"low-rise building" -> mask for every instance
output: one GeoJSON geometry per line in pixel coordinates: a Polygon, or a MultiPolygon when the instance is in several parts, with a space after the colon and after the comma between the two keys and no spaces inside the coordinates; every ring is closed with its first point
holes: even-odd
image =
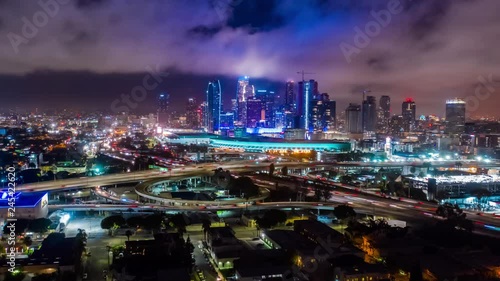
{"type": "Polygon", "coordinates": [[[302,236],[314,243],[316,247],[320,247],[322,250],[317,252],[328,253],[329,257],[334,257],[349,254],[364,258],[366,253],[351,245],[343,235],[327,225],[316,220],[298,220],[294,222],[294,230],[302,236]]]}
{"type": "Polygon", "coordinates": [[[16,192],[12,197],[5,191],[1,193],[0,202],[0,222],[10,217],[14,217],[18,219],[29,219],[46,218],[48,215],[48,194],[45,192],[30,193],[28,192],[16,192]]]}
{"type": "Polygon", "coordinates": [[[287,280],[292,280],[293,272],[290,263],[290,256],[285,250],[256,250],[246,252],[239,260],[235,261],[235,267],[234,265],[236,279],[240,281],[287,280]]]}

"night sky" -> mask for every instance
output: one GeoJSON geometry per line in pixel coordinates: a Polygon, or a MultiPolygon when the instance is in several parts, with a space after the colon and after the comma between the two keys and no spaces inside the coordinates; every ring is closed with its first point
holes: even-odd
{"type": "MultiPolygon", "coordinates": [[[[155,96],[162,91],[170,93],[173,104],[183,106],[188,97],[202,99],[208,80],[217,78],[222,80],[225,105],[235,96],[237,76],[246,75],[259,80],[254,83],[257,87],[283,91],[286,79],[301,80],[296,71],[315,72],[305,77],[318,80],[320,91],[329,93],[339,104],[339,111],[343,110],[349,101],[361,101],[360,92],[368,87],[377,97],[386,93],[392,97],[394,113],[399,113],[404,97],[414,97],[418,114],[444,114],[444,100],[454,97],[467,98],[470,102],[478,101],[470,115],[486,114],[497,115],[500,89],[500,1],[492,0],[291,0],[56,0],[67,4],[57,4],[57,10],[44,21],[40,15],[44,9],[35,0],[0,0],[0,107],[43,108],[55,107],[109,109],[113,100],[141,85],[147,68],[159,68],[170,74],[151,91],[137,109],[141,111],[152,111],[155,96]],[[387,11],[390,7],[398,7],[382,25],[366,44],[355,44],[356,28],[362,30],[374,24],[374,12],[387,11]],[[39,29],[35,32],[22,34],[25,21],[34,22],[38,17],[39,29]],[[340,46],[358,48],[347,59],[340,46]],[[493,81],[481,88],[479,80],[487,81],[492,77],[493,81]],[[482,97],[474,100],[477,93],[482,97]]],[[[58,3],[53,0],[41,0],[42,3],[58,3]]]]}

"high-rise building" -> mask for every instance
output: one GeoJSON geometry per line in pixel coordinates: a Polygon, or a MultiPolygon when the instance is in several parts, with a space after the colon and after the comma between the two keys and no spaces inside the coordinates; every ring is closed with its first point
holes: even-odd
{"type": "Polygon", "coordinates": [[[402,104],[402,106],[403,128],[405,132],[410,132],[414,130],[415,129],[416,115],[416,106],[415,101],[411,98],[407,98],[402,104]]]}
{"type": "Polygon", "coordinates": [[[169,108],[169,94],[165,93],[161,93],[159,96],[158,100],[157,119],[157,123],[164,126],[169,124],[169,119],[170,115],[169,108]]]}
{"type": "Polygon", "coordinates": [[[208,130],[210,126],[209,114],[208,107],[208,102],[206,101],[201,104],[199,109],[201,117],[201,121],[202,127],[208,131],[208,130]]]}
{"type": "Polygon", "coordinates": [[[236,96],[237,102],[237,119],[244,127],[247,122],[246,111],[247,113],[246,104],[248,99],[254,96],[255,91],[253,86],[249,84],[249,77],[247,76],[243,76],[238,79],[237,88],[237,92],[236,96]]]}
{"type": "Polygon", "coordinates": [[[255,98],[251,98],[253,99],[248,99],[246,102],[247,114],[246,112],[247,120],[246,127],[249,128],[253,128],[257,127],[260,123],[260,122],[265,120],[265,113],[264,106],[262,100],[255,98]]]}
{"type": "Polygon", "coordinates": [[[391,114],[390,97],[385,95],[380,98],[379,103],[379,111],[377,115],[378,119],[377,121],[378,125],[378,131],[383,133],[387,133],[389,130],[389,123],[391,116],[391,114]]]}
{"type": "Polygon", "coordinates": [[[362,116],[363,132],[375,132],[376,130],[377,118],[377,111],[376,98],[373,96],[368,96],[367,95],[366,100],[363,101],[362,116]]]}
{"type": "Polygon", "coordinates": [[[331,130],[335,129],[336,117],[336,102],[330,100],[329,96],[326,92],[322,94],[316,96],[312,103],[312,120],[314,131],[324,131],[331,130]]]}
{"type": "Polygon", "coordinates": [[[256,99],[260,99],[262,101],[262,105],[265,112],[265,118],[262,120],[265,120],[265,127],[272,128],[275,126],[275,93],[274,91],[264,90],[257,90],[255,93],[255,97],[256,99]]]}
{"type": "Polygon", "coordinates": [[[198,106],[197,102],[195,98],[189,98],[186,104],[186,123],[189,128],[197,128],[201,125],[199,123],[198,110],[198,106]]]}
{"type": "Polygon", "coordinates": [[[404,128],[405,124],[404,119],[402,115],[395,115],[390,118],[389,125],[389,131],[392,136],[401,136],[404,132],[405,129],[404,128]]]}
{"type": "Polygon", "coordinates": [[[347,108],[345,112],[346,117],[346,123],[345,128],[346,132],[351,133],[363,133],[362,126],[361,106],[357,104],[353,104],[351,103],[347,108]]]}
{"type": "Polygon", "coordinates": [[[298,94],[296,99],[297,105],[296,115],[298,116],[299,120],[299,128],[310,132],[313,131],[314,127],[312,120],[312,103],[315,96],[319,94],[318,89],[318,83],[314,80],[310,80],[308,81],[303,81],[299,82],[299,87],[298,94]]]}
{"type": "Polygon", "coordinates": [[[455,98],[456,99],[446,100],[446,123],[445,132],[449,134],[460,134],[464,133],[466,114],[466,103],[463,99],[455,98]]]}
{"type": "Polygon", "coordinates": [[[206,92],[207,98],[206,97],[207,105],[207,110],[208,114],[207,119],[208,119],[207,130],[210,132],[215,132],[220,130],[220,119],[222,110],[222,100],[221,98],[222,94],[220,80],[215,80],[217,81],[212,81],[208,83],[208,87],[206,92]]]}
{"type": "Polygon", "coordinates": [[[296,108],[295,93],[294,87],[295,87],[294,81],[288,81],[287,83],[286,81],[285,94],[285,111],[294,112],[295,112],[296,108]]]}
{"type": "Polygon", "coordinates": [[[237,115],[238,111],[238,103],[237,99],[231,99],[231,109],[230,111],[234,113],[235,117],[237,115]]]}
{"type": "Polygon", "coordinates": [[[221,121],[220,129],[223,130],[230,130],[234,129],[234,113],[232,112],[229,112],[222,114],[220,119],[221,121]]]}

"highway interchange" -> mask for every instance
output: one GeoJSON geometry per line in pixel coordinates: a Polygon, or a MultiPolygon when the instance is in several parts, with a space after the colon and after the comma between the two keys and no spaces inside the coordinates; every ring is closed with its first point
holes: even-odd
{"type": "MultiPolygon", "coordinates": [[[[436,204],[429,202],[420,202],[403,198],[392,199],[384,198],[379,194],[372,192],[368,192],[346,185],[327,181],[323,181],[325,186],[330,186],[332,196],[328,202],[266,202],[248,206],[247,209],[296,208],[327,209],[332,210],[337,204],[349,204],[361,213],[398,219],[407,221],[410,225],[422,223],[430,220],[435,219],[436,204]],[[347,191],[352,188],[352,192],[347,191]]],[[[175,168],[167,172],[160,172],[156,170],[152,170],[74,179],[59,180],[54,182],[43,182],[18,186],[17,191],[51,191],[90,187],[108,186],[128,182],[136,182],[158,178],[181,177],[197,176],[210,174],[215,169],[220,167],[235,172],[266,170],[271,163],[257,163],[253,161],[233,161],[222,165],[213,163],[175,168]]],[[[137,209],[152,210],[150,209],[174,211],[221,210],[241,209],[246,207],[241,205],[217,206],[215,202],[213,206],[168,206],[156,204],[142,204],[136,201],[121,205],[111,204],[73,205],[51,205],[52,209],[80,210],[92,208],[102,210],[137,209]]],[[[500,215],[466,212],[468,218],[474,221],[478,232],[494,235],[500,234],[500,215]]],[[[276,164],[277,168],[285,165],[290,169],[311,167],[316,166],[310,163],[284,162],[276,164]]],[[[268,183],[268,187],[272,189],[272,183],[268,183]]],[[[120,198],[110,198],[115,200],[120,198]]]]}

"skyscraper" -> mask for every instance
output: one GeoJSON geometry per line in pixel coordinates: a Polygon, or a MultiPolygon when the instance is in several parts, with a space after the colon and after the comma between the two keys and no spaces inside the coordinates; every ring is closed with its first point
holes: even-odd
{"type": "Polygon", "coordinates": [[[266,90],[257,90],[255,93],[255,97],[256,99],[260,99],[262,101],[262,105],[265,112],[265,118],[262,120],[265,120],[265,127],[273,128],[275,125],[275,93],[274,91],[266,90]]]}
{"type": "Polygon", "coordinates": [[[299,128],[308,131],[313,131],[314,127],[312,120],[312,103],[315,96],[318,95],[318,83],[314,80],[307,81],[303,81],[299,82],[299,87],[298,94],[296,99],[297,103],[297,107],[296,114],[299,119],[299,128]]]}
{"type": "Polygon", "coordinates": [[[210,126],[209,114],[208,107],[208,102],[206,101],[200,105],[200,107],[201,123],[203,128],[205,128],[208,132],[208,130],[210,126]]]}
{"type": "Polygon", "coordinates": [[[249,77],[247,76],[243,76],[238,79],[237,88],[237,92],[236,96],[237,102],[237,119],[244,127],[247,122],[246,111],[247,113],[246,104],[247,100],[252,97],[253,97],[255,91],[253,86],[249,84],[249,77]]]}
{"type": "Polygon", "coordinates": [[[169,94],[165,93],[161,93],[159,96],[158,100],[157,119],[157,123],[164,126],[169,124],[169,114],[170,116],[169,107],[169,94]]]}
{"type": "Polygon", "coordinates": [[[217,81],[212,81],[208,83],[208,87],[206,92],[207,98],[207,110],[208,114],[207,119],[208,120],[207,129],[210,132],[214,132],[219,131],[220,127],[220,121],[222,105],[222,100],[221,98],[222,94],[220,80],[215,80],[217,81]]]}
{"type": "Polygon", "coordinates": [[[387,133],[389,130],[389,123],[391,116],[391,114],[390,97],[385,95],[380,98],[379,103],[379,107],[378,122],[377,120],[378,126],[378,131],[383,133],[387,133]]]}
{"type": "Polygon", "coordinates": [[[351,133],[362,133],[362,124],[361,107],[360,105],[351,103],[347,108],[346,111],[346,122],[345,129],[346,127],[346,132],[351,133]]]}
{"type": "Polygon", "coordinates": [[[198,128],[200,124],[199,125],[198,112],[198,106],[197,102],[195,98],[189,98],[186,104],[186,122],[188,127],[191,128],[198,128]]]}
{"type": "Polygon", "coordinates": [[[402,106],[403,128],[405,132],[410,132],[414,130],[415,129],[416,115],[416,105],[413,99],[411,98],[407,98],[402,104],[402,106]]]}
{"type": "Polygon", "coordinates": [[[446,125],[445,132],[449,134],[460,134],[464,132],[465,121],[466,109],[466,103],[463,99],[455,98],[456,99],[446,100],[446,125]]]}
{"type": "Polygon", "coordinates": [[[329,95],[326,93],[321,94],[316,96],[312,103],[312,120],[314,131],[323,131],[332,130],[335,128],[336,108],[336,102],[329,99],[329,95]]]}
{"type": "Polygon", "coordinates": [[[232,112],[228,112],[221,115],[221,122],[220,129],[223,130],[230,130],[234,129],[234,113],[232,112]]]}
{"type": "Polygon", "coordinates": [[[367,95],[366,100],[363,101],[362,115],[363,132],[375,132],[376,130],[377,118],[377,114],[376,109],[377,111],[376,98],[373,96],[368,96],[367,95]]]}
{"type": "Polygon", "coordinates": [[[285,110],[291,112],[295,112],[296,108],[295,94],[294,89],[294,85],[295,87],[294,81],[288,81],[287,83],[286,81],[285,94],[285,110]]]}
{"type": "Polygon", "coordinates": [[[258,99],[254,97],[255,98],[249,99],[248,99],[246,103],[247,113],[246,112],[247,120],[246,127],[249,128],[254,128],[258,126],[260,122],[260,121],[265,119],[265,113],[264,106],[262,100],[258,99]]]}

